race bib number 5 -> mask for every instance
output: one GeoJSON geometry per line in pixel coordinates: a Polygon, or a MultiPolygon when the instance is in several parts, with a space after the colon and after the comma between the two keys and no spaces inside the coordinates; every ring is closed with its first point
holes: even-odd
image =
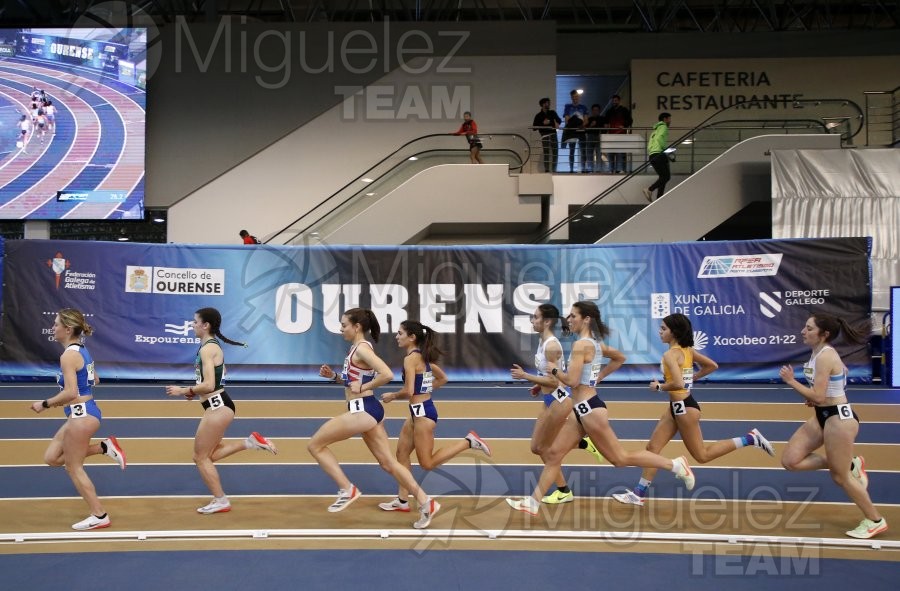
{"type": "Polygon", "coordinates": [[[211,410],[217,410],[225,406],[221,393],[216,393],[207,398],[207,401],[211,410]]]}

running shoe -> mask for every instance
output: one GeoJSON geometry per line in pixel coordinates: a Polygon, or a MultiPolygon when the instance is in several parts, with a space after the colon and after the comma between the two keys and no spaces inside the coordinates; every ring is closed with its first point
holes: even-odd
{"type": "Polygon", "coordinates": [[[230,512],[231,508],[230,501],[226,498],[221,499],[215,498],[205,506],[197,508],[197,512],[203,514],[209,514],[230,512]]]}
{"type": "Polygon", "coordinates": [[[631,490],[629,490],[624,493],[613,493],[612,498],[617,501],[624,504],[630,504],[639,506],[643,506],[646,500],[631,490]]]}
{"type": "Polygon", "coordinates": [[[564,493],[557,489],[556,491],[542,498],[542,503],[549,504],[559,504],[573,502],[574,500],[574,493],[571,491],[564,493]]]}
{"type": "Polygon", "coordinates": [[[771,456],[775,457],[775,452],[774,448],[770,442],[762,435],[758,429],[754,428],[749,433],[753,438],[755,446],[763,450],[771,456]]]}
{"type": "Polygon", "coordinates": [[[359,489],[354,485],[351,484],[350,489],[340,489],[338,492],[338,496],[334,503],[331,504],[328,508],[328,512],[339,512],[343,510],[361,496],[359,489]]]}
{"type": "Polygon", "coordinates": [[[689,491],[693,489],[695,485],[695,477],[689,464],[684,456],[682,456],[673,461],[676,465],[676,472],[675,473],[676,477],[684,482],[686,487],[689,491]]]}
{"type": "Polygon", "coordinates": [[[87,518],[72,525],[72,529],[82,531],[105,528],[110,527],[111,522],[107,513],[102,517],[97,517],[92,514],[87,517],[87,518]]]}
{"type": "Polygon", "coordinates": [[[851,461],[851,474],[863,487],[867,489],[869,480],[865,467],[865,461],[863,456],[855,456],[851,461]]]}
{"type": "Polygon", "coordinates": [[[533,516],[538,515],[539,507],[535,500],[531,497],[525,497],[521,499],[515,499],[507,498],[506,501],[509,505],[509,506],[515,510],[527,513],[533,516]]]}
{"type": "Polygon", "coordinates": [[[391,511],[410,512],[410,503],[401,501],[399,498],[395,498],[394,500],[388,503],[381,503],[377,506],[382,510],[387,511],[391,511]]]}
{"type": "Polygon", "coordinates": [[[428,527],[432,521],[433,518],[442,506],[435,500],[429,497],[426,503],[419,508],[420,518],[412,525],[417,529],[423,529],[428,527]]]}
{"type": "Polygon", "coordinates": [[[859,539],[869,539],[888,530],[888,526],[886,520],[883,518],[877,522],[864,518],[856,528],[846,532],[848,536],[859,539]]]}
{"type": "Polygon", "coordinates": [[[583,439],[586,444],[585,450],[589,453],[594,456],[598,463],[602,464],[604,461],[604,457],[588,436],[583,439]]]}
{"type": "Polygon", "coordinates": [[[469,445],[471,449],[479,450],[489,457],[491,456],[491,451],[489,446],[484,440],[479,437],[475,431],[470,431],[465,439],[469,441],[469,445]]]}
{"type": "Polygon", "coordinates": [[[106,449],[105,455],[111,458],[119,464],[121,469],[125,470],[127,463],[125,453],[114,436],[110,436],[109,438],[104,440],[104,442],[106,449]]]}
{"type": "Polygon", "coordinates": [[[272,442],[258,432],[253,432],[248,436],[247,440],[252,448],[271,452],[272,454],[277,455],[277,448],[272,442]]]}

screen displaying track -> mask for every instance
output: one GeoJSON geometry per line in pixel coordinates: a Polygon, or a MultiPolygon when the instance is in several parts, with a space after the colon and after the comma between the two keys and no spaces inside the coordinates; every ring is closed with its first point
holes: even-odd
{"type": "Polygon", "coordinates": [[[0,219],[142,219],[144,198],[146,97],[145,80],[146,31],[139,29],[74,29],[66,31],[45,29],[0,29],[0,219]]]}

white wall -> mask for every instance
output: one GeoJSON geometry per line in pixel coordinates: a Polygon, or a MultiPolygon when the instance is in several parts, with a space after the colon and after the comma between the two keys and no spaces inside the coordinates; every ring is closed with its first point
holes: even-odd
{"type": "MultiPolygon", "coordinates": [[[[379,118],[389,109],[379,108],[381,97],[369,96],[369,100],[351,97],[249,159],[198,189],[170,208],[169,241],[201,243],[234,243],[241,228],[261,238],[275,233],[407,141],[427,134],[457,131],[462,119],[422,119],[400,114],[394,119],[379,118]],[[198,220],[208,219],[209,212],[217,212],[217,222],[202,224],[198,220]]],[[[530,124],[539,98],[551,93],[555,64],[553,56],[460,57],[453,66],[468,70],[465,78],[437,73],[413,75],[399,69],[375,82],[375,86],[396,88],[402,97],[411,88],[467,88],[471,98],[470,109],[481,131],[521,131],[530,124]]]]}

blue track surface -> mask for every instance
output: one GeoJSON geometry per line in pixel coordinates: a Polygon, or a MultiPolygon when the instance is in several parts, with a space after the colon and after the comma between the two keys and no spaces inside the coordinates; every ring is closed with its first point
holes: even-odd
{"type": "Polygon", "coordinates": [[[469,551],[355,550],[123,552],[98,558],[67,554],[0,555],[0,569],[3,573],[4,588],[43,591],[126,588],[141,591],[164,589],[189,589],[193,591],[327,589],[426,589],[430,591],[529,590],[549,587],[550,580],[555,580],[559,589],[576,590],[601,589],[690,589],[694,591],[796,591],[800,589],[859,589],[884,590],[897,588],[897,563],[828,559],[794,557],[790,559],[729,555],[723,557],[693,555],[687,550],[675,555],[633,553],[589,554],[574,552],[469,551]]]}
{"type": "MultiPolygon", "coordinates": [[[[134,419],[104,418],[97,437],[112,435],[125,438],[178,437],[194,437],[200,416],[196,418],[134,419]]],[[[463,437],[471,428],[486,438],[515,438],[530,439],[535,419],[467,419],[439,419],[436,431],[437,438],[463,437]]],[[[228,430],[228,437],[242,437],[253,431],[259,431],[274,439],[281,437],[311,437],[326,419],[267,419],[238,417],[228,430]]],[[[801,422],[731,421],[706,420],[701,423],[705,440],[715,440],[740,436],[756,426],[769,439],[776,442],[786,442],[799,426],[801,422]]],[[[2,437],[9,439],[50,439],[62,424],[62,421],[27,419],[5,419],[0,422],[2,437]]],[[[856,443],[900,443],[900,428],[894,423],[869,423],[863,422],[856,443]]],[[[619,438],[646,441],[656,424],[656,420],[620,420],[612,419],[611,423],[619,438]]],[[[384,423],[390,436],[397,437],[404,420],[387,418],[384,423]]]]}
{"type": "MultiPolygon", "coordinates": [[[[804,501],[813,493],[812,500],[827,502],[849,502],[843,491],[834,485],[827,471],[792,473],[779,468],[746,470],[719,469],[696,467],[697,487],[689,494],[671,474],[660,473],[654,482],[653,495],[670,498],[745,499],[804,501]]],[[[337,490],[332,480],[316,465],[283,465],[266,463],[278,459],[259,453],[259,464],[218,464],[224,488],[231,495],[331,495],[337,490]]],[[[471,465],[446,465],[427,474],[414,466],[414,475],[430,495],[449,495],[520,496],[532,490],[540,473],[540,467],[499,465],[482,462],[476,468],[471,465]]],[[[111,463],[103,466],[88,466],[87,470],[96,487],[106,496],[184,495],[209,495],[193,465],[131,465],[124,473],[111,463]]],[[[64,469],[42,466],[4,467],[0,484],[0,498],[14,498],[75,496],[74,488],[64,469]]],[[[640,476],[640,468],[614,468],[604,465],[565,467],[567,479],[577,495],[606,496],[625,487],[633,487],[640,476]]],[[[396,482],[375,465],[342,464],[348,476],[366,495],[388,496],[396,492],[396,482]]],[[[900,489],[900,474],[871,472],[869,492],[875,504],[897,502],[896,490],[900,489]]]]}

